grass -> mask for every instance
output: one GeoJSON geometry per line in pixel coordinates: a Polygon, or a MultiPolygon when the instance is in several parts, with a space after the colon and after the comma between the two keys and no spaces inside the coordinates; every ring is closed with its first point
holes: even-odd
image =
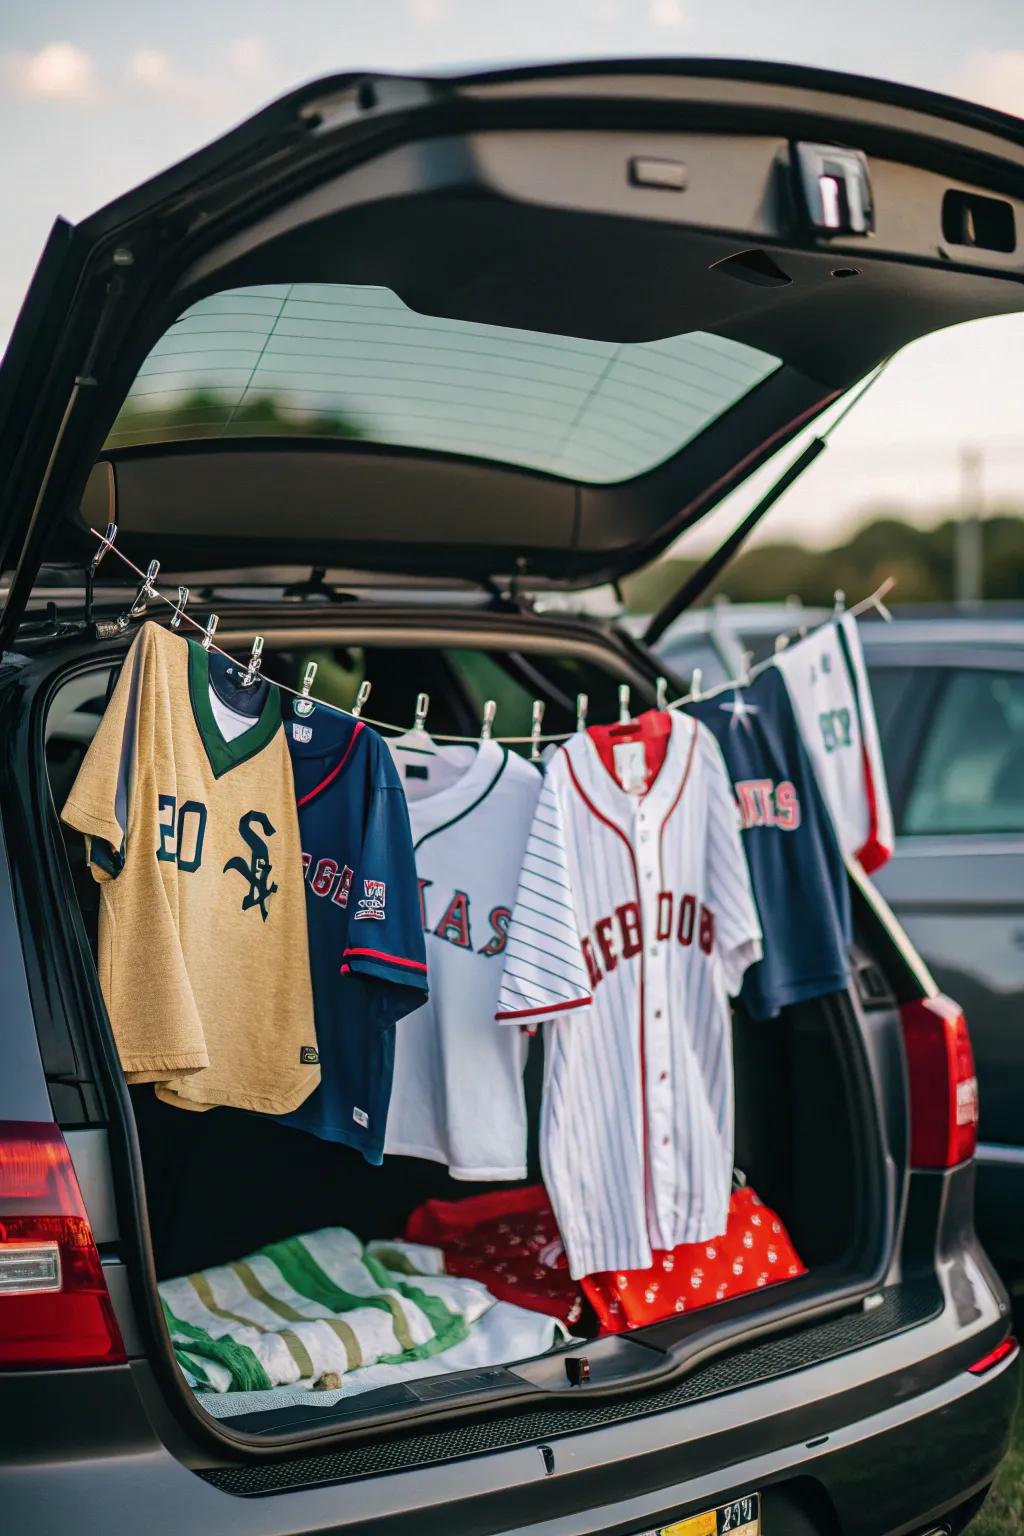
{"type": "Polygon", "coordinates": [[[982,1511],[969,1526],[969,1536],[1024,1536],[1024,1406],[1018,1406],[1009,1452],[1001,1468],[994,1487],[982,1511]]]}

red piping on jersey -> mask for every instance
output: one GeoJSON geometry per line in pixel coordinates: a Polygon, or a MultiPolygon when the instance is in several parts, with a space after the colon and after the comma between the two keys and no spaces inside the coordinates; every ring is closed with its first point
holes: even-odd
{"type": "Polygon", "coordinates": [[[639,1047],[641,1078],[642,1137],[645,1212],[649,1232],[649,1213],[646,1208],[648,1189],[653,1187],[649,1164],[649,1133],[647,1105],[645,1018],[645,985],[646,951],[639,872],[633,847],[622,829],[595,807],[581,786],[574,769],[570,754],[566,751],[565,760],[572,785],[588,810],[623,841],[629,856],[633,872],[637,907],[641,934],[641,963],[639,993],[639,1047]]]}
{"type": "Polygon", "coordinates": [[[551,1006],[543,1006],[511,1011],[498,1012],[494,1018],[499,1021],[520,1019],[529,1017],[544,1016],[553,1013],[582,1007],[590,1005],[593,1000],[592,994],[581,998],[563,1001],[551,1006]]]}
{"type": "Polygon", "coordinates": [[[424,962],[394,955],[371,948],[364,948],[348,947],[343,952],[343,958],[349,956],[362,956],[398,965],[426,973],[428,967],[424,962]]]}
{"type": "Polygon", "coordinates": [[[348,744],[339,762],[331,772],[313,789],[297,800],[297,804],[300,808],[321,793],[342,771],[351,753],[357,738],[363,728],[363,721],[358,721],[348,744]]]}
{"type": "Polygon", "coordinates": [[[691,771],[698,733],[701,728],[699,722],[694,719],[690,743],[685,766],[677,794],[663,819],[659,833],[659,878],[661,890],[665,888],[663,853],[663,844],[665,829],[680,801],[691,771]]]}
{"type": "Polygon", "coordinates": [[[884,865],[891,855],[892,851],[878,836],[878,809],[877,792],[869,753],[862,724],[861,729],[861,746],[869,820],[869,836],[855,855],[866,873],[870,874],[884,865]]]}

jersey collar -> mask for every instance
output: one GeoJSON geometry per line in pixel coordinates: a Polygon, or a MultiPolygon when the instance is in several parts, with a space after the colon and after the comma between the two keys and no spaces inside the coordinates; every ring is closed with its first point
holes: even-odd
{"type": "Polygon", "coordinates": [[[218,727],[209,698],[210,680],[209,655],[200,643],[188,639],[188,675],[190,699],[197,728],[215,777],[220,777],[234,767],[256,755],[266,747],[280,728],[281,712],[278,690],[271,685],[259,716],[251,727],[233,740],[227,740],[218,727]]]}
{"type": "Polygon", "coordinates": [[[409,800],[408,805],[415,848],[432,835],[444,830],[470,813],[488,796],[502,775],[508,758],[508,750],[493,741],[481,741],[470,764],[458,780],[436,793],[409,800]]]}
{"type": "Polygon", "coordinates": [[[664,816],[673,806],[678,796],[682,776],[694,733],[698,728],[696,720],[675,711],[670,711],[670,737],[661,766],[646,794],[637,797],[622,789],[601,757],[597,744],[589,732],[571,739],[566,748],[572,753],[574,766],[583,771],[588,794],[620,825],[630,825],[641,809],[655,817],[664,816]]]}

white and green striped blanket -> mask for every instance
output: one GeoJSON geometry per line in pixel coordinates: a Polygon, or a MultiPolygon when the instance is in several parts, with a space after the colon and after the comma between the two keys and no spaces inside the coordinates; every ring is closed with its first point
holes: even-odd
{"type": "Polygon", "coordinates": [[[336,1226],[268,1245],[244,1259],[161,1283],[159,1289],[175,1353],[188,1379],[199,1391],[258,1391],[282,1385],[311,1387],[327,1373],[343,1374],[368,1365],[398,1364],[434,1356],[466,1339],[472,1326],[494,1303],[494,1297],[478,1282],[444,1274],[441,1251],[399,1242],[364,1245],[349,1231],[336,1226]]]}

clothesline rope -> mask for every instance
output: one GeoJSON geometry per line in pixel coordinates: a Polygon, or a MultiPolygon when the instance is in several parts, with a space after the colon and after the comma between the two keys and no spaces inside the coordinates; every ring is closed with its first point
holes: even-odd
{"type": "MultiPolygon", "coordinates": [[[[367,715],[349,710],[270,678],[264,678],[266,682],[280,691],[317,707],[351,718],[357,718],[377,729],[400,735],[409,730],[406,726],[374,719],[367,715]]],[[[152,596],[178,612],[179,604],[154,586],[150,587],[147,573],[141,569],[115,544],[93,527],[88,530],[101,546],[101,556],[111,552],[143,582],[145,597],[152,596]]],[[[521,736],[495,736],[490,738],[502,745],[524,745],[567,741],[576,733],[569,731],[560,733],[536,734],[521,736]]],[[[873,593],[844,612],[854,616],[879,606],[896,582],[891,576],[873,593]]],[[[439,732],[430,732],[433,740],[453,744],[478,744],[480,735],[463,736],[439,732]]],[[[243,672],[247,670],[248,663],[240,661],[210,639],[206,649],[214,651],[243,672]]],[[[746,680],[733,679],[699,694],[703,699],[743,686],[746,680]]],[[[206,626],[181,609],[179,619],[208,640],[206,626]]],[[[666,708],[676,708],[696,697],[692,692],[667,703],[666,708]]],[[[773,662],[770,656],[749,671],[751,680],[773,662]]],[[[842,616],[837,613],[812,629],[818,629],[842,616]]],[[[798,627],[790,633],[801,635],[798,627]]]]}

